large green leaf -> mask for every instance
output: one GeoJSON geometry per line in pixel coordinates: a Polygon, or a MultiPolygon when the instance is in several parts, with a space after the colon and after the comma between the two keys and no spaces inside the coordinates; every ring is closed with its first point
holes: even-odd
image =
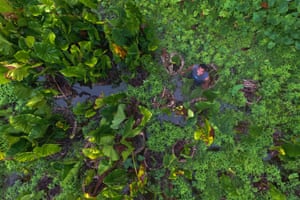
{"type": "Polygon", "coordinates": [[[42,157],[46,157],[54,154],[59,152],[60,150],[61,152],[61,147],[57,144],[45,144],[40,147],[35,147],[33,151],[36,155],[41,158],[42,157]]]}
{"type": "Polygon", "coordinates": [[[125,104],[119,104],[118,107],[117,111],[114,115],[114,116],[111,126],[112,129],[118,129],[120,124],[126,119],[126,116],[124,111],[126,106],[125,104]]]}
{"type": "Polygon", "coordinates": [[[35,160],[40,158],[49,156],[59,152],[61,149],[59,145],[55,144],[44,144],[43,146],[39,147],[35,147],[33,150],[33,152],[27,152],[17,153],[14,157],[17,161],[22,162],[26,162],[35,160]]]}
{"type": "Polygon", "coordinates": [[[82,154],[83,152],[84,156],[89,157],[87,158],[94,160],[92,159],[97,159],[103,156],[103,153],[98,149],[100,148],[93,147],[91,148],[86,148],[82,149],[82,154]]]}
{"type": "Polygon", "coordinates": [[[98,174],[100,174],[100,175],[104,173],[106,171],[112,167],[112,163],[110,162],[109,161],[109,160],[102,159],[99,164],[98,167],[98,174]]]}
{"type": "Polygon", "coordinates": [[[55,46],[51,44],[48,42],[40,42],[38,43],[36,42],[33,47],[34,47],[34,51],[35,55],[36,56],[42,60],[48,63],[53,63],[57,64],[61,63],[62,55],[59,49],[55,46]]]}
{"type": "Polygon", "coordinates": [[[121,169],[115,169],[115,170],[110,173],[110,174],[105,177],[103,181],[106,185],[110,186],[119,185],[123,185],[127,183],[127,174],[125,170],[121,169]]]}
{"type": "Polygon", "coordinates": [[[119,160],[119,156],[117,152],[116,151],[113,146],[109,145],[105,145],[104,147],[103,145],[103,150],[102,150],[104,155],[108,157],[109,157],[110,160],[115,161],[119,160]]]}
{"type": "Polygon", "coordinates": [[[29,61],[30,57],[29,52],[24,50],[19,50],[21,51],[16,52],[14,56],[15,57],[17,61],[24,63],[27,63],[29,61]]]}
{"type": "Polygon", "coordinates": [[[9,119],[10,124],[17,130],[21,131],[25,133],[29,134],[29,138],[33,139],[42,138],[45,133],[49,125],[43,118],[32,114],[20,114],[22,115],[15,116],[11,116],[9,119]]]}
{"type": "Polygon", "coordinates": [[[69,66],[59,71],[65,76],[68,77],[73,77],[78,78],[82,80],[87,81],[87,76],[86,78],[87,69],[82,65],[84,64],[80,64],[77,66],[69,66]]]}
{"type": "Polygon", "coordinates": [[[14,80],[21,81],[29,75],[29,70],[31,67],[32,66],[28,66],[24,65],[25,66],[20,66],[16,68],[9,70],[7,74],[8,77],[14,80]]]}

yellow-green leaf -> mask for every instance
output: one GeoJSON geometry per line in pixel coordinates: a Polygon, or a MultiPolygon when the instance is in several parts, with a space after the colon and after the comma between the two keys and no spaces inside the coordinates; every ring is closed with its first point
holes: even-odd
{"type": "Polygon", "coordinates": [[[103,156],[103,154],[98,148],[94,147],[92,148],[86,148],[82,149],[83,154],[90,159],[93,159],[91,160],[97,159],[103,156]]]}
{"type": "Polygon", "coordinates": [[[25,42],[28,47],[31,48],[34,46],[35,41],[35,37],[32,36],[28,36],[25,38],[25,42]]]}

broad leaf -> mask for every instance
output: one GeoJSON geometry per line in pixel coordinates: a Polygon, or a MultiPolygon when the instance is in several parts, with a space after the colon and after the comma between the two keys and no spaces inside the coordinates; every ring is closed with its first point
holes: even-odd
{"type": "Polygon", "coordinates": [[[104,173],[106,171],[112,167],[112,163],[107,160],[103,159],[102,159],[99,164],[98,167],[98,174],[100,174],[100,175],[104,173]]]}
{"type": "Polygon", "coordinates": [[[95,160],[93,159],[97,159],[103,156],[103,154],[99,149],[99,148],[94,147],[92,148],[86,148],[82,149],[83,154],[90,159],[95,160]]]}
{"type": "Polygon", "coordinates": [[[112,129],[118,129],[120,124],[126,119],[126,116],[124,111],[125,107],[125,104],[119,104],[118,107],[117,111],[114,116],[111,126],[112,129]]]}
{"type": "Polygon", "coordinates": [[[34,46],[35,41],[35,37],[32,36],[28,36],[25,38],[25,42],[28,47],[31,48],[34,46]]]}
{"type": "Polygon", "coordinates": [[[54,154],[59,152],[60,150],[61,152],[61,147],[57,144],[45,144],[40,147],[35,147],[33,151],[39,158],[44,157],[46,157],[54,154]]]}
{"type": "Polygon", "coordinates": [[[113,146],[109,145],[105,145],[104,147],[103,145],[103,154],[108,157],[111,159],[109,160],[115,161],[119,160],[119,156],[117,152],[116,151],[113,146]]]}
{"type": "Polygon", "coordinates": [[[16,59],[18,61],[22,63],[27,63],[29,61],[30,57],[29,52],[28,52],[24,50],[19,50],[21,51],[16,52],[14,56],[16,59]]]}
{"type": "Polygon", "coordinates": [[[48,63],[53,63],[57,64],[61,63],[61,53],[59,49],[58,49],[53,45],[48,42],[40,42],[34,44],[34,48],[35,56],[36,56],[42,60],[48,63]]]}
{"type": "Polygon", "coordinates": [[[86,81],[86,75],[87,71],[82,64],[77,65],[79,66],[69,66],[59,71],[65,76],[68,77],[75,77],[80,79],[86,81]]]}
{"type": "Polygon", "coordinates": [[[121,185],[125,185],[127,182],[127,174],[125,170],[121,169],[115,169],[115,170],[110,173],[110,174],[105,177],[103,181],[106,185],[110,186],[121,185]]]}

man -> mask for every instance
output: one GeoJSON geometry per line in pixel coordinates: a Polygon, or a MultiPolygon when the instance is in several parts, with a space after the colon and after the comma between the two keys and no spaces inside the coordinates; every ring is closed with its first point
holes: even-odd
{"type": "Polygon", "coordinates": [[[203,89],[207,89],[209,85],[209,73],[207,71],[208,68],[207,65],[203,64],[194,64],[187,69],[181,72],[182,76],[183,75],[188,71],[191,71],[189,75],[186,77],[194,79],[194,85],[196,86],[200,86],[200,84],[203,89]]]}

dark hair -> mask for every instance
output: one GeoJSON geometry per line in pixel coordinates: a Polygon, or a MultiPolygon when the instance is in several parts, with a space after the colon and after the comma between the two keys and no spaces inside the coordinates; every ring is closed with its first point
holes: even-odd
{"type": "Polygon", "coordinates": [[[200,67],[206,70],[208,69],[208,66],[205,64],[199,64],[199,68],[200,67]]]}

